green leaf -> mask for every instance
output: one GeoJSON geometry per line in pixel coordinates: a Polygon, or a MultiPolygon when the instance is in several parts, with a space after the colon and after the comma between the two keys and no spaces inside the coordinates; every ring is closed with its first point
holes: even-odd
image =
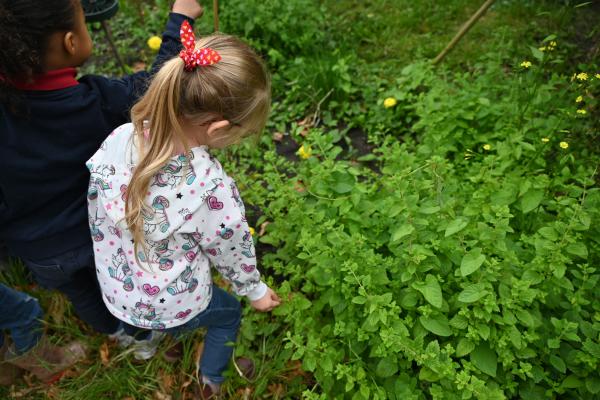
{"type": "Polygon", "coordinates": [[[549,359],[551,365],[560,372],[564,374],[566,371],[566,365],[563,360],[555,355],[551,355],[549,359]]]}
{"type": "Polygon", "coordinates": [[[448,237],[460,231],[465,228],[468,224],[468,220],[464,218],[460,217],[450,222],[446,228],[445,233],[445,237],[448,237]]]}
{"type": "Polygon", "coordinates": [[[582,384],[582,383],[576,375],[570,375],[562,382],[561,387],[566,388],[574,389],[579,388],[582,384]]]}
{"type": "Polygon", "coordinates": [[[544,52],[543,52],[537,48],[532,46],[530,46],[531,51],[534,58],[535,58],[539,61],[542,61],[544,58],[544,52]]]}
{"type": "Polygon", "coordinates": [[[588,255],[588,251],[586,246],[584,243],[580,242],[576,242],[571,244],[566,247],[566,251],[571,254],[578,256],[582,258],[587,259],[588,255]]]}
{"type": "Polygon", "coordinates": [[[531,314],[527,310],[523,309],[515,310],[515,314],[519,320],[520,321],[526,326],[532,328],[535,326],[535,322],[531,314]]]}
{"type": "Polygon", "coordinates": [[[317,361],[316,359],[311,353],[307,352],[304,357],[302,361],[303,367],[308,371],[314,371],[317,365],[317,361]]]}
{"type": "Polygon", "coordinates": [[[460,267],[461,274],[463,277],[469,275],[474,272],[478,270],[486,259],[485,255],[481,254],[482,250],[481,248],[474,248],[463,256],[460,267]]]}
{"type": "Polygon", "coordinates": [[[592,375],[586,378],[585,384],[588,391],[593,394],[596,394],[600,392],[600,378],[592,375]]]}
{"type": "Polygon", "coordinates": [[[465,338],[461,338],[458,343],[457,347],[456,348],[456,356],[458,357],[462,357],[472,352],[476,345],[469,340],[465,338]]]}
{"type": "Polygon", "coordinates": [[[436,277],[430,274],[428,274],[425,279],[425,283],[419,282],[413,283],[412,287],[420,292],[424,297],[426,301],[438,309],[442,307],[443,300],[441,288],[436,277]]]}
{"type": "Polygon", "coordinates": [[[408,224],[404,224],[402,225],[396,229],[392,235],[391,240],[393,242],[399,240],[405,236],[406,236],[412,233],[415,229],[412,225],[408,224]]]}
{"type": "Polygon", "coordinates": [[[472,303],[477,301],[484,297],[488,293],[483,283],[476,283],[478,284],[473,284],[466,287],[458,296],[458,301],[465,303],[472,303]]]}
{"type": "Polygon", "coordinates": [[[440,315],[435,317],[425,317],[423,316],[419,318],[420,322],[426,330],[440,336],[446,337],[451,335],[452,331],[445,316],[440,315]]]}
{"type": "Polygon", "coordinates": [[[555,241],[558,240],[558,234],[554,228],[552,227],[544,227],[540,229],[539,228],[538,232],[540,235],[549,240],[555,241]]]}
{"type": "Polygon", "coordinates": [[[481,371],[490,376],[495,377],[497,369],[497,356],[495,352],[490,348],[488,344],[484,342],[479,345],[471,352],[470,357],[471,362],[481,371]]]}
{"type": "Polygon", "coordinates": [[[537,207],[540,203],[545,193],[541,190],[532,189],[532,190],[527,191],[524,195],[521,200],[521,208],[523,213],[527,213],[531,211],[537,207]]]}
{"type": "Polygon", "coordinates": [[[396,357],[392,356],[388,356],[381,359],[378,363],[375,372],[377,376],[384,378],[389,377],[395,374],[398,370],[398,365],[396,357]]]}
{"type": "Polygon", "coordinates": [[[356,181],[354,176],[348,173],[338,171],[334,171],[331,176],[333,182],[332,189],[337,193],[342,194],[350,192],[354,188],[356,181]]]}

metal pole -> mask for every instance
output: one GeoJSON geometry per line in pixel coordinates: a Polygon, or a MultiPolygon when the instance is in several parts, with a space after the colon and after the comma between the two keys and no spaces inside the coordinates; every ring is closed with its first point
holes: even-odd
{"type": "Polygon", "coordinates": [[[442,60],[447,54],[470,29],[494,2],[496,0],[487,0],[467,22],[461,27],[459,31],[454,37],[451,41],[441,53],[433,60],[433,64],[436,65],[442,61],[442,60]]]}

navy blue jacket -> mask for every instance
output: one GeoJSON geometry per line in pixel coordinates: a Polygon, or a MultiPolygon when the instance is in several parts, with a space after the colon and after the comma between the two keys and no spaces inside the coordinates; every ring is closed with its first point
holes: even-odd
{"type": "Polygon", "coordinates": [[[40,87],[32,86],[35,90],[22,91],[27,112],[25,117],[12,114],[6,107],[0,105],[0,240],[6,243],[11,254],[31,260],[40,260],[58,255],[85,245],[92,245],[89,232],[86,199],[89,176],[85,163],[93,155],[109,133],[129,120],[129,112],[132,105],[145,92],[151,76],[167,60],[177,55],[182,48],[179,37],[179,29],[184,19],[194,22],[181,14],[170,13],[161,47],[150,72],[139,72],[116,80],[98,76],[83,76],[78,82],[74,80],[75,69],[55,71],[42,78],[46,86],[55,90],[39,90],[40,87]]]}

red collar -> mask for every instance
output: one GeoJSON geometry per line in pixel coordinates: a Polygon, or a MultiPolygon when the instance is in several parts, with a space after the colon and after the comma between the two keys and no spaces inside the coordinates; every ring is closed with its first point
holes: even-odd
{"type": "Polygon", "coordinates": [[[31,91],[48,91],[62,89],[78,85],[78,82],[75,78],[77,71],[75,68],[65,68],[56,70],[49,71],[42,75],[35,76],[31,82],[21,81],[15,81],[14,84],[17,89],[31,91]]]}

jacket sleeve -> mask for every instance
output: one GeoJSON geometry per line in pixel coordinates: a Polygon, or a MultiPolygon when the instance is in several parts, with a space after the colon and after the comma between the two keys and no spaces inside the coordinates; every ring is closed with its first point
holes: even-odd
{"type": "Polygon", "coordinates": [[[165,31],[162,36],[162,42],[157,56],[149,72],[142,71],[116,79],[112,79],[95,75],[88,75],[81,78],[80,83],[87,84],[91,89],[99,94],[104,114],[115,127],[128,122],[130,118],[129,113],[132,106],[144,93],[149,85],[150,79],[160,68],[164,63],[177,55],[182,48],[179,32],[181,24],[186,19],[193,25],[193,20],[181,14],[170,12],[165,31]]]}
{"type": "Polygon", "coordinates": [[[220,185],[213,192],[206,196],[206,201],[193,215],[193,223],[189,225],[196,228],[202,237],[200,247],[202,251],[222,276],[232,284],[234,290],[237,294],[246,296],[252,301],[262,298],[267,293],[267,286],[260,278],[260,274],[256,267],[256,260],[254,244],[244,213],[243,204],[232,180],[231,185],[220,185]]]}

